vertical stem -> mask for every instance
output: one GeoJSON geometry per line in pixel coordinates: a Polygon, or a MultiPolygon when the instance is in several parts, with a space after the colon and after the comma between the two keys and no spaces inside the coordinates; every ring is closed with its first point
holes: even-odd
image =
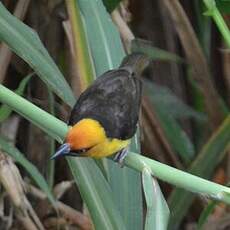
{"type": "Polygon", "coordinates": [[[208,14],[212,17],[216,24],[224,39],[228,47],[230,48],[230,33],[229,29],[224,20],[222,16],[216,6],[214,0],[203,0],[208,10],[208,14]]]}

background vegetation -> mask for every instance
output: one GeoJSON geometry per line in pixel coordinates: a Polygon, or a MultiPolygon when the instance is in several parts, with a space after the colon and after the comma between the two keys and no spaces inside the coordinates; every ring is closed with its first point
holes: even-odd
{"type": "Polygon", "coordinates": [[[229,106],[230,98],[230,58],[229,53],[230,41],[229,22],[230,2],[225,0],[183,1],[171,0],[153,1],[121,1],[66,0],[40,1],[20,0],[16,1],[2,0],[0,6],[0,81],[6,88],[0,85],[0,168],[0,229],[94,229],[126,229],[230,229],[229,209],[229,188],[200,179],[205,178],[223,185],[228,183],[230,170],[229,153],[230,127],[229,106]],[[146,158],[130,153],[125,162],[127,167],[121,168],[108,159],[99,160],[72,158],[49,161],[57,146],[55,140],[62,143],[68,128],[63,122],[68,121],[68,116],[76,98],[97,76],[110,69],[116,68],[127,53],[136,51],[148,54],[153,60],[143,76],[143,96],[139,130],[132,143],[130,151],[143,154],[146,158]],[[149,159],[153,159],[200,177],[194,177],[149,159]],[[153,175],[169,183],[160,181],[160,187],[153,175]],[[16,95],[23,96],[26,100],[16,95]]]}

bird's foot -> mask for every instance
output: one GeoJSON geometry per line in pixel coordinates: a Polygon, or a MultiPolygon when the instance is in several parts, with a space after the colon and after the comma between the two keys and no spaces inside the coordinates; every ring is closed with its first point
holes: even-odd
{"type": "Polygon", "coordinates": [[[124,165],[124,160],[128,153],[128,148],[125,148],[121,150],[117,153],[113,159],[116,163],[117,162],[122,168],[124,165]]]}

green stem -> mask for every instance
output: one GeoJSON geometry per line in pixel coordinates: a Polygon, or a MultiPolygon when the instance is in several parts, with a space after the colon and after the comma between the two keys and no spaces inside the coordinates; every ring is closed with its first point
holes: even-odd
{"type": "Polygon", "coordinates": [[[149,167],[152,171],[152,175],[164,181],[174,185],[178,187],[183,188],[192,192],[201,194],[207,196],[211,198],[217,199],[230,204],[230,200],[226,197],[224,193],[228,193],[230,196],[230,188],[204,179],[199,177],[177,169],[154,160],[145,157],[134,153],[130,152],[125,159],[126,166],[130,167],[138,171],[142,171],[145,167],[149,167]]]}
{"type": "MultiPolygon", "coordinates": [[[[192,192],[199,193],[209,197],[217,199],[227,203],[230,203],[228,194],[230,194],[230,188],[218,184],[201,178],[169,166],[156,161],[134,153],[130,152],[125,159],[125,164],[129,167],[141,172],[146,166],[150,168],[154,176],[169,183],[179,187],[183,188],[192,192]]],[[[68,126],[63,122],[24,99],[8,89],[2,85],[0,85],[0,101],[6,104],[39,127],[53,136],[57,141],[62,142],[68,130],[68,126]]],[[[208,151],[207,145],[211,145],[215,140],[219,133],[226,133],[225,138],[226,141],[222,144],[226,147],[229,143],[230,135],[230,115],[229,115],[216,133],[214,134],[210,140],[211,143],[209,143],[204,147],[208,151]]]]}
{"type": "Polygon", "coordinates": [[[225,41],[229,48],[230,48],[230,32],[227,25],[226,24],[223,18],[218,9],[215,5],[215,1],[213,0],[203,0],[208,10],[208,15],[212,16],[212,17],[221,33],[225,41]]]}

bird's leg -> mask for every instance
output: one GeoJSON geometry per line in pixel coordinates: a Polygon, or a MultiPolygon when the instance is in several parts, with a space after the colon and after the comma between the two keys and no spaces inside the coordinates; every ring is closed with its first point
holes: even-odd
{"type": "Polygon", "coordinates": [[[123,161],[126,156],[128,153],[128,148],[123,148],[125,149],[120,150],[115,156],[113,160],[123,166],[123,161]]]}

